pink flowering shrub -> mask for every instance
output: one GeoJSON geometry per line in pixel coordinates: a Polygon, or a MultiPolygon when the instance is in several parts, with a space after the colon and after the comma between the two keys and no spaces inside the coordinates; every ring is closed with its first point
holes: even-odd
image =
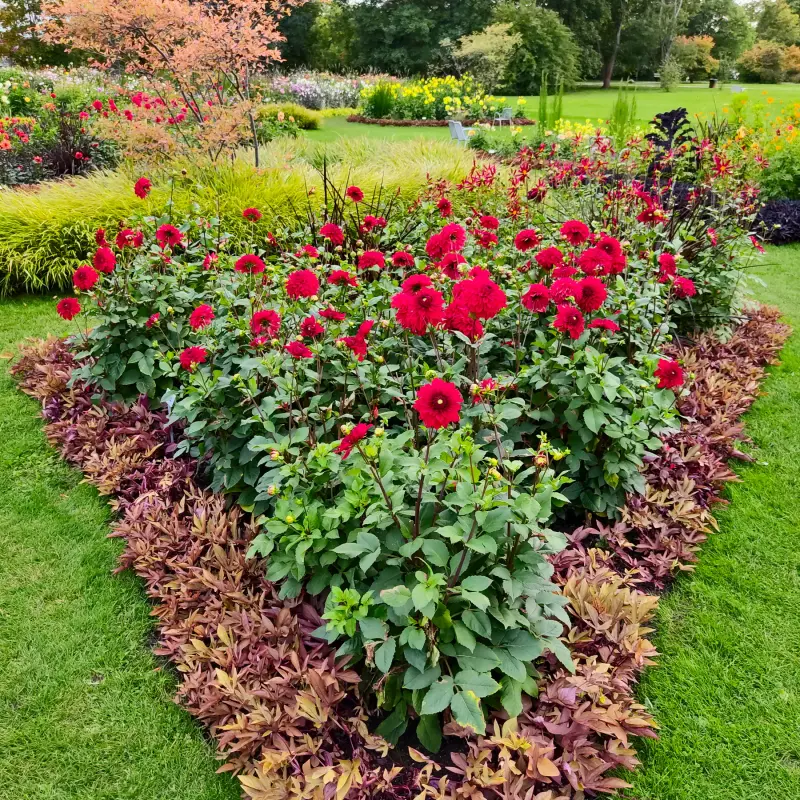
{"type": "MultiPolygon", "coordinates": [[[[114,398],[130,399],[141,393],[163,402],[183,432],[176,451],[199,458],[211,490],[233,494],[261,528],[249,552],[267,557],[266,575],[286,598],[327,592],[322,627],[317,631],[360,669],[370,692],[369,709],[383,718],[377,733],[395,742],[411,724],[425,748],[437,750],[443,732],[484,731],[487,703],[516,716],[535,689],[536,659],[549,651],[569,670],[573,662],[560,637],[568,621],[548,561],[566,542],[557,529],[588,514],[613,518],[625,492],[643,491],[642,461],[661,446],[660,436],[677,427],[676,401],[686,377],[681,363],[660,353],[665,342],[701,318],[696,303],[728,316],[715,289],[704,292],[684,213],[634,182],[610,181],[591,164],[556,164],[545,178],[533,180],[531,159],[524,157],[503,183],[492,166],[476,167],[456,188],[435,182],[408,207],[355,186],[326,185],[322,210],[310,208],[280,230],[266,231],[257,209],[244,209],[250,239],[231,239],[208,220],[144,219],[111,244],[99,236],[93,275],[83,272],[74,283],[90,294],[73,316],[92,315],[97,326],[75,342],[82,365],[74,374],[114,398]]],[[[749,247],[743,215],[713,217],[726,242],[714,275],[736,281],[729,255],[749,247]]],[[[725,185],[715,186],[718,203],[726,203],[725,185]]]]}

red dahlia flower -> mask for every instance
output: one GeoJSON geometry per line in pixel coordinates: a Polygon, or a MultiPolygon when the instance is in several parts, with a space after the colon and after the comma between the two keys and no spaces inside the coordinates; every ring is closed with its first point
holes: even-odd
{"type": "Polygon", "coordinates": [[[535,255],[535,259],[539,267],[544,270],[548,271],[564,263],[564,253],[558,248],[553,246],[544,249],[535,255]]]}
{"type": "Polygon", "coordinates": [[[458,423],[460,418],[460,410],[463,403],[463,398],[455,385],[436,377],[431,383],[420,386],[414,406],[417,411],[423,424],[428,428],[441,429],[451,424],[458,423]]]}
{"type": "Polygon", "coordinates": [[[247,207],[242,212],[242,217],[246,220],[252,222],[257,222],[261,220],[263,216],[259,209],[252,207],[247,207]]]}
{"type": "Polygon", "coordinates": [[[495,231],[499,229],[500,224],[499,220],[495,217],[491,215],[482,215],[479,217],[479,221],[482,228],[489,230],[495,231]]]}
{"type": "Polygon", "coordinates": [[[218,257],[217,253],[213,252],[208,252],[204,258],[202,266],[204,270],[208,270],[218,261],[218,257]]]}
{"type": "Polygon", "coordinates": [[[134,192],[139,198],[144,199],[148,196],[152,188],[152,183],[147,177],[141,177],[136,182],[134,186],[134,192]]]}
{"type": "Polygon", "coordinates": [[[695,296],[697,292],[694,282],[690,279],[685,277],[679,276],[674,279],[673,286],[673,290],[677,298],[682,299],[695,296]]]}
{"type": "Polygon", "coordinates": [[[158,312],[151,315],[145,323],[145,327],[149,329],[153,328],[158,322],[160,318],[160,314],[158,312]]]}
{"type": "Polygon", "coordinates": [[[211,324],[215,316],[211,306],[207,304],[202,304],[193,310],[189,318],[189,323],[193,330],[199,330],[204,328],[211,324]]]}
{"type": "Polygon", "coordinates": [[[556,279],[550,287],[550,295],[553,301],[560,304],[570,298],[575,298],[579,296],[580,290],[579,284],[574,280],[568,277],[556,279]]]}
{"type": "Polygon", "coordinates": [[[590,276],[601,274],[605,274],[611,267],[612,261],[611,257],[603,250],[598,247],[591,247],[584,251],[577,259],[577,263],[583,273],[590,276]]]}
{"type": "Polygon", "coordinates": [[[83,291],[87,291],[94,287],[99,279],[99,273],[89,265],[82,265],[77,268],[73,274],[73,283],[76,289],[83,291]]]}
{"type": "Polygon", "coordinates": [[[117,234],[115,241],[117,248],[122,249],[127,247],[136,248],[140,247],[143,244],[144,238],[142,231],[134,231],[126,227],[117,234]]]}
{"type": "Polygon", "coordinates": [[[583,244],[588,239],[589,233],[589,229],[587,225],[581,221],[577,220],[569,220],[564,223],[559,230],[561,234],[571,245],[576,246],[583,244]]]}
{"type": "Polygon", "coordinates": [[[570,278],[578,272],[577,269],[569,264],[563,263],[553,269],[552,274],[553,279],[556,280],[563,278],[570,278]]]}
{"type": "Polygon", "coordinates": [[[415,266],[415,259],[413,255],[406,251],[396,251],[392,256],[392,262],[395,267],[402,268],[410,268],[415,266]]]}
{"type": "Polygon", "coordinates": [[[59,316],[68,321],[70,321],[81,312],[81,308],[80,304],[76,298],[68,297],[60,300],[57,304],[56,309],[59,316]]]}
{"type": "Polygon", "coordinates": [[[452,331],[456,331],[466,336],[473,342],[480,338],[484,332],[483,327],[479,320],[475,319],[463,305],[457,302],[453,302],[445,308],[443,322],[445,329],[452,331]]]}
{"type": "Polygon", "coordinates": [[[358,263],[358,269],[364,270],[373,267],[383,268],[385,265],[385,258],[384,254],[378,251],[365,251],[360,257],[358,263]]]}
{"type": "Polygon", "coordinates": [[[365,423],[359,423],[353,427],[349,434],[345,435],[339,444],[333,451],[341,455],[343,459],[347,459],[358,442],[365,438],[372,426],[365,423]]]}
{"type": "Polygon", "coordinates": [[[603,251],[613,260],[622,256],[622,247],[619,241],[615,238],[604,234],[597,243],[596,247],[603,251]]]}
{"type": "Polygon", "coordinates": [[[164,224],[157,229],[156,234],[156,239],[162,249],[166,248],[167,246],[174,247],[182,243],[183,235],[179,229],[170,224],[164,224]]]}
{"type": "Polygon", "coordinates": [[[344,234],[342,230],[338,225],[331,223],[327,223],[320,228],[320,235],[327,239],[335,246],[341,246],[344,242],[344,234]]]}
{"type": "Polygon", "coordinates": [[[363,233],[369,233],[375,228],[385,228],[387,224],[385,217],[376,217],[372,215],[366,215],[360,228],[363,233]]]}
{"type": "Polygon", "coordinates": [[[620,331],[620,326],[615,321],[608,319],[596,319],[589,323],[588,328],[593,329],[599,329],[614,333],[620,331]]]}
{"type": "Polygon", "coordinates": [[[450,223],[442,228],[439,235],[448,246],[446,252],[456,252],[461,250],[464,246],[466,242],[466,231],[461,225],[454,223],[450,223]]]}
{"type": "Polygon", "coordinates": [[[466,263],[466,259],[459,253],[446,253],[443,258],[439,261],[437,265],[444,275],[454,280],[458,280],[461,276],[460,265],[466,263]]]}
{"type": "Polygon", "coordinates": [[[363,191],[359,187],[351,186],[346,189],[345,193],[346,197],[355,203],[359,203],[363,201],[364,197],[363,191]]]}
{"type": "Polygon", "coordinates": [[[294,341],[286,345],[285,349],[294,359],[308,359],[313,358],[313,353],[307,346],[298,341],[294,341]]]}
{"type": "Polygon", "coordinates": [[[100,228],[95,231],[95,241],[98,246],[108,246],[108,242],[107,242],[104,229],[100,228]]]}
{"type": "Polygon", "coordinates": [[[663,389],[673,389],[682,386],[684,382],[684,373],[677,361],[666,359],[660,359],[657,368],[654,372],[654,376],[658,379],[658,388],[663,389]]]}
{"type": "Polygon", "coordinates": [[[441,293],[429,287],[423,287],[410,292],[403,291],[393,297],[391,303],[392,307],[397,310],[397,321],[404,328],[417,335],[425,335],[429,325],[436,326],[442,322],[443,316],[444,299],[441,293]]]}
{"type": "Polygon", "coordinates": [[[479,244],[485,249],[489,249],[498,243],[498,237],[493,231],[477,230],[474,235],[479,244]]]}
{"type": "Polygon", "coordinates": [[[422,274],[415,274],[405,279],[401,285],[402,292],[409,293],[414,293],[419,291],[422,289],[432,286],[432,281],[429,276],[422,274]]]}
{"type": "Polygon", "coordinates": [[[109,274],[114,271],[116,264],[116,257],[113,251],[108,247],[103,246],[98,248],[93,257],[93,266],[97,271],[109,274]]]}
{"type": "Polygon", "coordinates": [[[297,254],[296,254],[298,258],[303,257],[304,255],[312,259],[316,259],[319,258],[319,252],[315,246],[307,244],[301,247],[297,254]]]}
{"type": "Polygon", "coordinates": [[[590,276],[583,279],[578,283],[579,289],[579,293],[576,298],[576,302],[579,308],[585,313],[590,313],[598,310],[606,300],[607,296],[607,290],[602,281],[595,277],[590,276]]]}
{"type": "Polygon", "coordinates": [[[581,311],[570,305],[560,305],[558,308],[556,318],[553,323],[553,327],[563,333],[567,333],[572,339],[578,339],[584,331],[585,321],[581,311]]]}
{"type": "Polygon", "coordinates": [[[319,312],[319,316],[334,321],[343,321],[346,317],[346,313],[337,310],[332,308],[328,308],[319,312]]]}
{"type": "Polygon", "coordinates": [[[489,278],[485,270],[476,277],[461,281],[454,286],[454,299],[476,318],[487,320],[497,315],[507,304],[507,297],[500,287],[489,278]]]}
{"type": "Polygon", "coordinates": [[[314,316],[307,317],[301,322],[299,330],[301,335],[308,338],[316,338],[320,336],[324,333],[324,328],[314,316]]]}
{"type": "Polygon", "coordinates": [[[262,259],[254,254],[247,254],[240,257],[234,264],[234,268],[237,272],[253,274],[260,274],[264,272],[265,268],[265,264],[262,259]]]}
{"type": "Polygon", "coordinates": [[[452,215],[452,204],[450,200],[445,197],[441,197],[437,203],[437,207],[439,211],[441,216],[445,218],[452,215]]]}
{"type": "Polygon", "coordinates": [[[516,249],[522,252],[526,252],[537,246],[541,241],[541,239],[537,232],[533,229],[527,229],[519,232],[515,238],[514,242],[516,249]]]}
{"type": "Polygon", "coordinates": [[[536,283],[529,286],[521,299],[522,306],[535,313],[542,313],[546,311],[550,302],[550,294],[548,289],[543,283],[536,283]]]}
{"type": "Polygon", "coordinates": [[[527,192],[527,198],[533,202],[543,202],[547,194],[547,187],[541,180],[527,192]]]}
{"type": "Polygon", "coordinates": [[[190,371],[198,364],[206,362],[207,352],[205,348],[197,346],[193,346],[187,348],[182,351],[179,357],[180,365],[185,370],[190,371]]]}
{"type": "Polygon", "coordinates": [[[333,270],[327,278],[328,283],[335,286],[348,286],[357,287],[358,283],[357,278],[345,270],[333,270]]]}
{"type": "Polygon", "coordinates": [[[250,330],[255,335],[264,335],[270,338],[274,338],[277,334],[280,327],[281,320],[279,314],[275,311],[271,309],[267,309],[256,312],[252,317],[250,321],[250,330]]]}

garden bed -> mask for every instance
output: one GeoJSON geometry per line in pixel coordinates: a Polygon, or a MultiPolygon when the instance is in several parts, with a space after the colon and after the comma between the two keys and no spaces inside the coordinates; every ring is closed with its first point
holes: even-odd
{"type": "MultiPolygon", "coordinates": [[[[385,127],[448,127],[448,120],[430,119],[394,119],[372,118],[357,114],[347,116],[347,121],[351,123],[374,125],[385,127]]],[[[475,118],[460,120],[464,125],[469,126],[492,123],[493,118],[475,118]]],[[[517,117],[510,120],[510,124],[517,126],[529,126],[536,125],[536,121],[523,117],[517,117]]]]}
{"type": "Polygon", "coordinates": [[[179,432],[167,425],[167,415],[140,402],[131,406],[92,399],[93,390],[79,381],[68,387],[75,361],[62,340],[31,345],[14,368],[24,391],[42,402],[48,437],[110,501],[118,516],[113,533],[127,541],[120,568],[133,568],[145,581],[159,625],[158,653],[171,659],[182,676],[179,699],[216,739],[227,770],[239,772],[246,795],[259,800],[284,796],[289,787],[339,786],[341,797],[408,797],[425,790],[432,797],[452,797],[461,783],[483,790],[504,778],[517,798],[529,790],[550,791],[550,798],[580,797],[579,787],[608,793],[624,786],[613,769],[637,765],[630,737],[655,735],[655,721],[632,695],[637,675],[656,654],[646,635],[658,598],[644,591],[663,587],[680,570],[690,569],[699,547],[715,524],[710,510],[726,481],[735,479],[725,461],[742,455],[736,446],[743,433],[740,418],[756,397],[765,366],[773,361],[789,332],[774,310],[752,309],[726,343],[706,333],[689,346],[674,346],[694,378],[679,406],[684,419],[681,429],[665,436],[663,448],[644,467],[645,495],[630,495],[618,523],[579,528],[569,535],[570,546],[552,559],[571,620],[563,638],[578,666],[574,676],[549,658],[540,665],[539,697],[526,703],[515,728],[458,744],[434,759],[416,749],[387,751],[382,740],[369,734],[358,690],[360,676],[312,633],[321,624],[319,601],[307,596],[282,601],[257,560],[247,560],[247,549],[256,532],[247,516],[201,486],[197,462],[189,457],[171,458],[179,432]]]}

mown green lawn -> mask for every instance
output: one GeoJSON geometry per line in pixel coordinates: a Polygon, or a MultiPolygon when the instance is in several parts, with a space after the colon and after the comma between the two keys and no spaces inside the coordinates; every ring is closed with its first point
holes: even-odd
{"type": "MultiPolygon", "coordinates": [[[[654,644],[661,653],[658,667],[647,670],[639,692],[640,699],[652,708],[661,727],[661,740],[640,747],[644,767],[633,779],[635,788],[628,796],[643,800],[792,800],[800,797],[800,508],[800,332],[790,340],[764,388],[766,393],[746,416],[747,432],[753,440],[752,454],[757,462],[736,467],[744,482],[732,485],[726,494],[732,504],[717,514],[721,532],[704,545],[697,571],[678,580],[676,588],[661,601],[654,644]]],[[[800,329],[800,245],[769,249],[771,265],[758,269],[767,286],[757,288],[758,298],[781,307],[787,319],[800,329]]]]}
{"type": "MultiPolygon", "coordinates": [[[[214,752],[187,714],[171,703],[175,682],[149,652],[149,608],[138,581],[130,575],[111,576],[120,544],[105,539],[109,523],[108,507],[45,443],[34,402],[16,392],[2,361],[0,365],[0,637],[0,800],[232,800],[240,795],[233,779],[215,775],[214,752]]],[[[644,763],[628,796],[640,800],[792,800],[800,797],[800,553],[797,543],[800,515],[800,337],[793,338],[765,387],[768,393],[747,416],[748,431],[754,439],[757,463],[739,468],[745,482],[730,488],[731,506],[718,514],[722,531],[705,545],[696,574],[682,577],[662,602],[655,641],[661,653],[660,666],[646,672],[639,697],[655,710],[663,738],[639,747],[644,763]]],[[[0,356],[25,336],[64,331],[49,298],[0,301],[0,356]]],[[[800,326],[800,248],[770,249],[772,265],[759,270],[767,285],[756,289],[760,298],[779,304],[794,323],[800,326]]]]}
{"type": "MultiPolygon", "coordinates": [[[[685,106],[691,115],[722,113],[737,95],[732,92],[733,83],[711,90],[707,83],[683,84],[677,89],[667,93],[654,84],[638,84],[635,90],[638,120],[648,122],[658,113],[685,106]]],[[[331,141],[343,136],[348,138],[361,137],[373,139],[448,138],[450,134],[446,128],[414,128],[382,127],[349,123],[343,117],[325,119],[323,129],[306,134],[312,139],[324,142],[331,141]]],[[[566,94],[564,98],[564,116],[573,121],[589,120],[596,122],[608,119],[618,95],[616,86],[606,91],[599,88],[587,88],[566,94]]],[[[749,104],[761,104],[776,109],[780,106],[790,106],[800,102],[800,84],[742,84],[749,104]]],[[[538,97],[525,97],[523,106],[518,105],[520,98],[509,96],[503,100],[517,109],[517,113],[535,118],[538,112],[538,97]]]]}
{"type": "Polygon", "coordinates": [[[106,502],[46,444],[35,402],[19,393],[6,371],[13,344],[28,336],[65,331],[50,299],[19,299],[0,302],[0,478],[0,800],[233,800],[240,796],[235,779],[217,774],[213,748],[187,713],[172,703],[176,682],[152,655],[148,643],[154,627],[140,582],[132,574],[111,575],[122,543],[106,539],[111,518],[106,502]]]}

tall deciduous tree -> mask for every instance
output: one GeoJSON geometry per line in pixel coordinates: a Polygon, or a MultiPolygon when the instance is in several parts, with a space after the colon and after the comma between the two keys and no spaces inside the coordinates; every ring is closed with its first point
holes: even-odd
{"type": "Polygon", "coordinates": [[[769,0],[762,4],[756,28],[758,38],[783,44],[790,45],[800,41],[800,15],[794,12],[786,0],[769,0]]]}
{"type": "Polygon", "coordinates": [[[37,26],[41,20],[41,0],[3,0],[0,4],[0,56],[21,64],[40,63],[51,65],[67,64],[71,58],[62,46],[43,42],[37,32],[37,26]]]}
{"type": "Polygon", "coordinates": [[[691,9],[685,28],[686,34],[691,36],[706,35],[711,36],[714,40],[713,54],[715,58],[734,61],[755,42],[755,33],[745,9],[734,0],[702,0],[691,9]]]}

